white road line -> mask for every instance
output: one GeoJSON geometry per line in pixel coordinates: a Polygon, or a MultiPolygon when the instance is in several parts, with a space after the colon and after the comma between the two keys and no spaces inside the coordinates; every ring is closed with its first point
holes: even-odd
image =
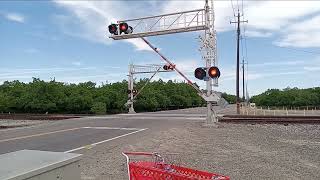
{"type": "Polygon", "coordinates": [[[7,139],[0,139],[0,143],[14,140],[18,140],[28,138],[41,136],[48,135],[56,133],[58,133],[70,131],[81,129],[92,129],[113,130],[126,130],[131,131],[140,130],[140,128],[127,128],[111,127],[105,127],[101,126],[103,127],[82,127],[67,129],[60,130],[48,132],[36,134],[22,136],[20,137],[15,137],[7,139]]]}
{"type": "Polygon", "coordinates": [[[108,139],[98,142],[84,146],[69,150],[64,152],[65,153],[69,153],[83,149],[87,147],[95,146],[99,144],[107,142],[120,138],[130,135],[143,131],[149,129],[147,128],[143,129],[140,129],[136,131],[125,134],[118,136],[108,139]]]}
{"type": "Polygon", "coordinates": [[[126,128],[112,127],[83,127],[81,128],[90,129],[101,129],[116,130],[130,130],[128,131],[135,130],[140,130],[140,128],[126,128]]]}
{"type": "Polygon", "coordinates": [[[185,119],[192,120],[205,120],[207,118],[199,117],[190,117],[185,119]]]}

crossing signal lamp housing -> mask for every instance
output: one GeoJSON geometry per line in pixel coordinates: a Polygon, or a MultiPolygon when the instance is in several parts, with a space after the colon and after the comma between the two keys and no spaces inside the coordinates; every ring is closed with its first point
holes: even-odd
{"type": "Polygon", "coordinates": [[[108,26],[109,33],[110,33],[114,35],[118,35],[123,33],[127,34],[131,34],[133,32],[133,28],[126,23],[124,22],[117,24],[112,24],[108,26]]]}
{"type": "Polygon", "coordinates": [[[208,69],[204,67],[200,67],[195,69],[194,74],[197,79],[202,80],[208,81],[210,77],[211,78],[219,78],[220,76],[220,71],[218,67],[214,66],[208,69]]]}
{"type": "Polygon", "coordinates": [[[137,95],[137,90],[133,89],[131,92],[131,90],[127,90],[127,93],[130,94],[131,94],[131,93],[135,95],[136,93],[137,95]]]}
{"type": "Polygon", "coordinates": [[[163,66],[163,69],[167,71],[168,70],[169,71],[170,70],[174,70],[174,67],[172,65],[168,64],[167,64],[163,66]]]}
{"type": "Polygon", "coordinates": [[[200,67],[198,68],[196,68],[194,72],[195,77],[200,80],[204,80],[204,79],[206,76],[206,72],[204,68],[200,67]]]}
{"type": "Polygon", "coordinates": [[[110,33],[114,35],[118,35],[118,28],[116,24],[112,24],[108,26],[109,32],[110,33]]]}
{"type": "Polygon", "coordinates": [[[214,67],[210,67],[208,71],[208,75],[212,78],[219,78],[220,76],[220,71],[218,67],[212,66],[214,67]]]}
{"type": "Polygon", "coordinates": [[[137,94],[137,90],[133,89],[132,92],[132,94],[136,95],[137,94]]]}
{"type": "Polygon", "coordinates": [[[127,34],[131,34],[133,32],[133,28],[126,23],[124,22],[122,23],[120,23],[119,26],[120,34],[123,33],[127,34]]]}

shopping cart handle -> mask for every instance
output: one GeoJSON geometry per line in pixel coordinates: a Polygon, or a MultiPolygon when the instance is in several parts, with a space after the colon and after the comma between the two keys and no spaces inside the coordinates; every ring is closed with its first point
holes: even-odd
{"type": "Polygon", "coordinates": [[[142,152],[123,152],[123,154],[130,155],[138,155],[151,156],[155,154],[156,153],[142,152]]]}

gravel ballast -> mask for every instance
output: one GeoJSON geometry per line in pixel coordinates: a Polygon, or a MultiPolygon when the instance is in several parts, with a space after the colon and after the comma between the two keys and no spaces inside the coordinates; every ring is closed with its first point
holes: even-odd
{"type": "Polygon", "coordinates": [[[0,129],[14,128],[21,127],[37,125],[45,123],[49,123],[51,121],[45,120],[20,120],[4,119],[0,119],[0,129]]]}
{"type": "Polygon", "coordinates": [[[201,122],[188,122],[181,126],[155,132],[150,129],[128,137],[119,139],[77,152],[84,154],[81,164],[82,174],[82,179],[127,179],[127,173],[125,159],[121,154],[122,151],[139,151],[158,152],[166,157],[169,157],[169,161],[179,165],[221,174],[230,176],[233,179],[320,179],[320,125],[290,124],[287,126],[276,124],[232,124],[220,123],[218,127],[203,127],[201,122]]]}

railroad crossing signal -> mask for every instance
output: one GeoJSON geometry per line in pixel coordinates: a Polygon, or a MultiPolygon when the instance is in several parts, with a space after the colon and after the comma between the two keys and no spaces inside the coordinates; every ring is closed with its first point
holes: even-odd
{"type": "Polygon", "coordinates": [[[163,66],[163,69],[166,70],[172,70],[170,71],[174,70],[174,65],[167,64],[163,66]]]}
{"type": "Polygon", "coordinates": [[[207,71],[206,72],[207,68],[203,67],[199,67],[195,69],[194,74],[197,79],[202,80],[208,81],[210,76],[213,80],[215,78],[219,78],[220,76],[220,71],[218,67],[214,66],[213,66],[208,69],[208,72],[207,71]]]}
{"type": "Polygon", "coordinates": [[[108,26],[109,32],[110,33],[114,35],[118,35],[119,34],[121,35],[122,33],[127,34],[131,34],[133,32],[133,28],[126,23],[124,22],[122,22],[118,24],[112,24],[108,26]]]}
{"type": "Polygon", "coordinates": [[[205,68],[198,67],[200,68],[196,68],[194,73],[196,78],[200,80],[204,80],[205,76],[206,78],[206,73],[205,68]]]}
{"type": "Polygon", "coordinates": [[[116,35],[118,35],[117,25],[116,24],[112,24],[108,26],[109,32],[110,33],[116,35]]]}
{"type": "Polygon", "coordinates": [[[131,90],[127,90],[127,93],[130,94],[132,93],[133,95],[137,94],[137,90],[135,89],[134,88],[131,92],[131,90]]]}
{"type": "Polygon", "coordinates": [[[220,76],[220,71],[218,67],[212,66],[214,67],[210,67],[208,71],[208,75],[212,78],[219,78],[220,76]]]}
{"type": "MultiPolygon", "coordinates": [[[[187,80],[187,83],[193,87],[207,102],[207,123],[210,124],[217,121],[216,113],[212,107],[214,102],[217,102],[218,98],[209,98],[212,97],[217,97],[215,92],[212,90],[212,86],[218,86],[218,79],[220,75],[220,71],[218,69],[214,69],[209,72],[211,65],[216,66],[217,62],[216,36],[216,32],[214,26],[215,16],[213,4],[213,0],[211,0],[211,8],[209,5],[209,0],[205,0],[205,5],[203,9],[180,12],[160,15],[141,18],[132,19],[117,21],[117,32],[114,31],[109,31],[111,34],[110,38],[116,40],[136,38],[140,38],[151,48],[165,61],[170,64],[173,64],[148,41],[144,37],[184,32],[205,30],[204,40],[201,44],[201,51],[203,54],[202,58],[206,63],[206,67],[201,69],[196,69],[195,76],[199,79],[206,81],[207,92],[205,93],[196,86],[181,72],[174,66],[174,70],[187,80]],[[121,23],[129,23],[134,27],[134,30],[128,26],[119,27],[121,23]],[[213,79],[216,83],[213,84],[213,79]],[[124,32],[124,34],[120,33],[124,32]]],[[[115,28],[109,27],[112,30],[115,28]]]]}

